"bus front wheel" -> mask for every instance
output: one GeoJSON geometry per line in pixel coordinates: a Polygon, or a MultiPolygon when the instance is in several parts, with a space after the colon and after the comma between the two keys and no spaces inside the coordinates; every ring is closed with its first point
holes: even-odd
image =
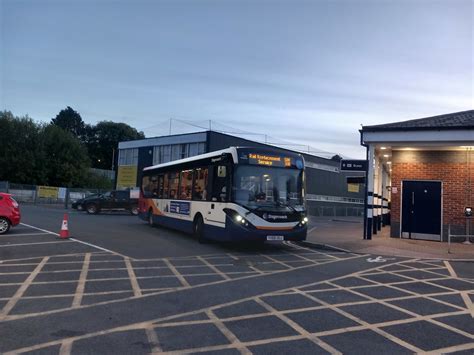
{"type": "Polygon", "coordinates": [[[198,214],[195,219],[193,225],[193,229],[195,237],[197,238],[199,243],[206,243],[206,239],[204,237],[204,224],[202,216],[199,214],[198,214]]]}

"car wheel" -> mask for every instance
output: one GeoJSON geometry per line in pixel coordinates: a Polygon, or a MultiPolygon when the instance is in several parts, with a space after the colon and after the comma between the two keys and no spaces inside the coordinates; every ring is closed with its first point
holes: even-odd
{"type": "Polygon", "coordinates": [[[148,224],[153,227],[154,226],[153,213],[151,209],[150,209],[148,213],[148,224]]]}
{"type": "Polygon", "coordinates": [[[139,214],[139,210],[137,206],[133,207],[132,207],[130,211],[132,215],[136,215],[135,216],[139,214]]]}
{"type": "Polygon", "coordinates": [[[201,215],[198,215],[195,219],[193,226],[193,231],[196,238],[197,238],[199,243],[206,243],[207,241],[204,237],[204,224],[203,219],[201,215]]]}
{"type": "Polygon", "coordinates": [[[10,224],[9,220],[3,217],[0,217],[0,234],[4,234],[8,232],[10,228],[10,224]]]}
{"type": "Polygon", "coordinates": [[[86,212],[89,214],[96,214],[98,213],[98,209],[96,205],[95,204],[91,204],[86,206],[86,212]]]}
{"type": "Polygon", "coordinates": [[[82,204],[78,204],[77,206],[77,210],[79,211],[83,211],[84,208],[83,208],[82,204]]]}

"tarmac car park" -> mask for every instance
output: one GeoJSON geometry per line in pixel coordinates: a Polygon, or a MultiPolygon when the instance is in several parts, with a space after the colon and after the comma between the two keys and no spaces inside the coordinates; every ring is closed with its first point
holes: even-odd
{"type": "Polygon", "coordinates": [[[98,215],[93,217],[78,212],[70,213],[69,226],[73,239],[56,239],[64,209],[24,205],[22,209],[22,225],[0,239],[0,353],[104,354],[141,353],[280,353],[306,354],[323,353],[359,353],[370,354],[393,353],[472,353],[474,346],[472,303],[474,299],[474,274],[471,263],[404,257],[387,257],[313,248],[290,242],[272,242],[262,246],[222,243],[198,244],[192,236],[160,227],[151,228],[135,216],[98,215]]]}

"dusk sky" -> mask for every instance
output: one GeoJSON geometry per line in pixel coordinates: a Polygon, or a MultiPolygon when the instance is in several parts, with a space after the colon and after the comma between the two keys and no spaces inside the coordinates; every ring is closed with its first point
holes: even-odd
{"type": "Polygon", "coordinates": [[[368,1],[364,0],[330,1],[232,1],[228,0],[162,1],[44,1],[0,0],[0,110],[9,110],[18,116],[27,114],[36,120],[48,121],[66,106],[72,106],[89,123],[105,120],[125,122],[152,136],[169,133],[165,121],[171,117],[183,120],[204,122],[210,120],[241,130],[264,134],[355,158],[365,158],[365,151],[359,144],[359,124],[370,125],[472,109],[474,100],[473,57],[473,0],[368,1]]]}

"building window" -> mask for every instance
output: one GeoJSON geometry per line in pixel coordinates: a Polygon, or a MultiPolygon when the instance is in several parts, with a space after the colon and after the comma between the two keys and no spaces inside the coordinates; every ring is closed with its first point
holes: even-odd
{"type": "Polygon", "coordinates": [[[160,146],[155,146],[153,149],[153,161],[152,165],[156,165],[161,163],[160,156],[160,146]]]}
{"type": "Polygon", "coordinates": [[[187,158],[188,156],[188,154],[189,144],[181,144],[181,158],[187,158]]]}
{"type": "Polygon", "coordinates": [[[189,155],[190,157],[198,155],[198,144],[200,143],[190,143],[189,146],[189,155]]]}
{"type": "Polygon", "coordinates": [[[124,165],[137,165],[138,163],[138,148],[132,148],[130,149],[121,149],[119,152],[118,164],[119,166],[124,165]]]}
{"type": "Polygon", "coordinates": [[[198,149],[198,154],[202,154],[206,153],[206,144],[205,142],[201,142],[200,144],[199,142],[198,149]]]}
{"type": "MultiPolygon", "coordinates": [[[[198,155],[206,152],[206,142],[201,142],[199,143],[176,144],[172,145],[161,145],[153,147],[153,165],[163,164],[171,161],[181,159],[198,155]]],[[[122,149],[124,150],[120,150],[119,157],[119,165],[137,165],[138,155],[138,149],[122,149]],[[135,163],[131,164],[126,164],[125,161],[129,161],[134,159],[135,163]],[[136,158],[129,157],[127,154],[131,154],[136,155],[136,158]],[[133,150],[133,153],[130,152],[133,150]],[[131,151],[127,152],[124,151],[131,151]]]]}
{"type": "Polygon", "coordinates": [[[181,158],[181,148],[179,144],[176,144],[171,146],[171,161],[177,160],[181,158]]]}
{"type": "Polygon", "coordinates": [[[161,163],[166,163],[171,161],[171,146],[169,145],[168,145],[161,146],[160,154],[161,158],[160,164],[161,163]]]}

